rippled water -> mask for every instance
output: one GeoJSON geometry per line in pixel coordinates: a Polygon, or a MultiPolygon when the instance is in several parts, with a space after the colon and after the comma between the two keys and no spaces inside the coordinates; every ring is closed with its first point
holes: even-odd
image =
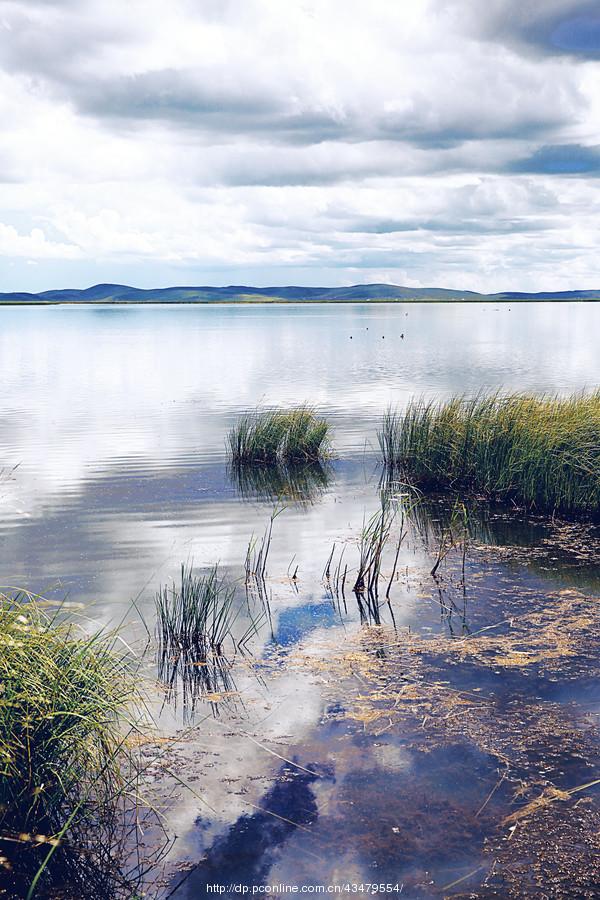
{"type": "Polygon", "coordinates": [[[419,394],[438,395],[500,387],[511,390],[569,391],[600,383],[597,337],[600,332],[600,304],[468,305],[470,304],[233,306],[4,308],[0,310],[0,461],[5,477],[1,484],[0,557],[4,582],[49,591],[57,584],[87,603],[93,599],[103,620],[129,603],[153,573],[168,574],[181,558],[192,556],[199,564],[210,561],[239,562],[239,543],[265,519],[255,505],[242,504],[225,470],[224,437],[238,413],[260,404],[314,403],[333,420],[338,457],[336,482],[320,507],[291,514],[290,537],[281,531],[273,551],[282,555],[328,542],[354,510],[361,519],[364,502],[353,499],[371,473],[376,426],[385,407],[419,394]]]}
{"type": "MultiPolygon", "coordinates": [[[[513,802],[507,784],[542,773],[515,740],[516,765],[479,816],[477,811],[502,772],[507,746],[494,746],[494,732],[487,719],[478,728],[432,739],[420,725],[432,712],[380,721],[376,699],[407,672],[408,651],[397,635],[447,640],[554,603],[564,616],[563,590],[599,595],[597,560],[566,550],[543,522],[519,521],[496,512],[477,519],[467,561],[468,598],[456,593],[459,577],[450,573],[443,595],[426,579],[435,545],[415,533],[402,549],[391,609],[383,615],[393,647],[377,672],[364,667],[363,635],[377,642],[355,603],[330,596],[321,578],[332,545],[348,547],[379,503],[376,429],[386,407],[420,395],[440,397],[489,389],[568,392],[600,385],[600,304],[452,304],[10,308],[0,308],[0,558],[3,583],[83,602],[94,621],[115,622],[130,614],[133,597],[153,630],[154,593],[187,559],[200,567],[219,561],[239,575],[249,537],[262,534],[276,501],[241,489],[227,471],[224,440],[237,415],[260,404],[311,403],[333,422],[336,456],[327,479],[317,484],[306,502],[287,501],[275,524],[269,567],[270,617],[253,644],[254,655],[231,673],[236,682],[225,702],[199,700],[193,713],[173,697],[157,703],[162,731],[169,734],[214,714],[174,752],[182,772],[201,788],[204,806],[193,793],[179,799],[166,816],[178,836],[169,864],[206,859],[178,888],[175,897],[201,897],[208,881],[317,883],[337,880],[406,881],[404,896],[441,896],[441,888],[475,869],[479,872],[455,891],[478,884],[493,863],[481,854],[513,802]],[[524,549],[490,561],[479,555],[478,545],[524,549]],[[340,671],[339,653],[356,652],[357,669],[340,671]]],[[[568,704],[585,698],[585,715],[598,711],[587,658],[578,648],[580,670],[510,669],[446,659],[446,644],[433,653],[417,678],[433,677],[467,693],[484,689],[498,716],[516,700],[537,728],[550,709],[577,734],[586,730],[568,704]]],[[[589,776],[581,747],[562,747],[549,778],[564,787],[589,776]]],[[[171,890],[181,876],[167,871],[171,890]]]]}

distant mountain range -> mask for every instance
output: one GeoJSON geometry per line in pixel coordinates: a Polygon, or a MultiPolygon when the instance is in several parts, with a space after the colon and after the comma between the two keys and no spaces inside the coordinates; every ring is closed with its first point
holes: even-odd
{"type": "Polygon", "coordinates": [[[173,287],[150,289],[142,289],[116,284],[99,284],[86,289],[72,289],[52,290],[35,293],[18,292],[0,293],[0,304],[113,303],[202,303],[231,302],[244,303],[261,302],[284,303],[288,302],[433,301],[451,302],[464,301],[491,301],[496,302],[515,301],[550,301],[573,300],[600,301],[600,290],[541,292],[534,293],[518,292],[505,292],[486,295],[470,291],[461,291],[438,288],[416,288],[385,284],[362,284],[345,287],[311,287],[289,286],[257,288],[249,286],[201,287],[173,287]]]}

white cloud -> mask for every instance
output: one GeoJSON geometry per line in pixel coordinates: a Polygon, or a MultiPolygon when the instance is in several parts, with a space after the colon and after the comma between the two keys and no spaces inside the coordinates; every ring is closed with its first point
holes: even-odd
{"type": "Polygon", "coordinates": [[[596,180],[539,171],[540,147],[600,144],[596,63],[586,54],[551,49],[544,36],[589,13],[590,3],[555,0],[541,11],[518,9],[513,0],[499,0],[485,7],[446,0],[348,2],[251,0],[196,4],[186,0],[47,2],[0,0],[0,113],[3,123],[0,175],[4,185],[0,216],[0,264],[5,290],[50,287],[60,271],[60,284],[89,284],[100,268],[106,281],[116,273],[141,283],[188,281],[238,282],[241,272],[255,282],[288,282],[286,266],[310,283],[346,283],[395,272],[407,283],[483,289],[526,289],[596,285],[595,256],[586,236],[597,199],[596,180]],[[42,262],[65,260],[61,271],[42,262]]]}
{"type": "Polygon", "coordinates": [[[79,247],[71,244],[49,241],[41,228],[32,228],[29,234],[19,234],[14,227],[0,223],[0,255],[26,258],[29,264],[35,260],[53,258],[70,259],[77,258],[80,253],[79,247]]]}

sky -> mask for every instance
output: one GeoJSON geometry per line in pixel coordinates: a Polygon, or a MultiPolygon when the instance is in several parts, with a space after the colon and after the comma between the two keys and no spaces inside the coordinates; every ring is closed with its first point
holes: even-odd
{"type": "Polygon", "coordinates": [[[483,291],[600,289],[599,241],[600,177],[600,3],[592,0],[149,0],[0,0],[0,291],[33,291],[114,281],[138,286],[254,284],[342,285],[375,282],[483,291]]]}

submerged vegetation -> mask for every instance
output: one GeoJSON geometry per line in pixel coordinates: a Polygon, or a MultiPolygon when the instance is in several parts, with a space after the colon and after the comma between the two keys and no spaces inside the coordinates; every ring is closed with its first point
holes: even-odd
{"type": "MultiPolygon", "coordinates": [[[[509,749],[524,747],[527,735],[514,709],[498,735],[493,712],[494,692],[479,697],[480,685],[506,683],[508,693],[525,679],[588,677],[594,663],[597,607],[586,594],[566,589],[534,596],[504,585],[489,563],[503,557],[497,548],[480,547],[466,507],[459,498],[444,496],[433,521],[418,488],[450,489],[518,503],[540,511],[597,516],[600,506],[600,392],[567,398],[493,395],[436,402],[414,401],[403,414],[388,413],[379,436],[386,468],[380,507],[354,539],[333,544],[322,575],[326,598],[345,624],[347,586],[355,598],[362,628],[347,639],[352,642],[336,654],[314,624],[335,622],[299,605],[287,630],[293,635],[287,645],[280,608],[271,619],[272,584],[300,591],[296,556],[289,563],[287,580],[266,575],[274,523],[282,508],[275,508],[262,536],[249,538],[242,581],[234,582],[216,565],[200,573],[183,563],[179,579],[159,588],[155,598],[157,669],[169,702],[180,700],[184,718],[191,722],[199,699],[211,705],[216,716],[223,703],[242,708],[246,702],[235,686],[241,660],[261,623],[268,620],[272,635],[259,667],[283,667],[284,647],[293,666],[319,674],[331,695],[328,715],[354,723],[376,738],[418,720],[424,748],[439,735],[469,741],[501,768],[497,787],[477,798],[473,821],[504,796],[510,779],[528,791],[525,804],[501,818],[501,825],[524,821],[547,800],[565,799],[598,781],[583,781],[568,791],[542,784],[534,765],[512,772],[506,763],[509,749]],[[391,602],[399,584],[412,601],[437,602],[446,633],[432,635],[396,620],[391,602]],[[338,704],[339,685],[359,680],[361,694],[338,704]],[[471,592],[491,604],[484,616],[467,604],[471,592]],[[433,546],[431,570],[410,557],[433,546]],[[470,567],[487,579],[484,591],[477,580],[467,586],[470,567]],[[314,632],[305,641],[303,614],[314,632]],[[461,677],[449,683],[448,662],[461,677]]],[[[148,738],[139,734],[135,716],[143,705],[131,652],[116,634],[101,631],[91,636],[46,603],[30,595],[0,596],[0,896],[134,897],[122,863],[128,834],[141,828],[137,808],[137,779],[144,775],[132,748],[148,738]],[[46,888],[57,868],[61,873],[50,894],[46,888]]],[[[241,489],[306,499],[313,484],[326,485],[330,426],[310,408],[249,414],[229,433],[229,458],[241,489]]],[[[236,784],[236,795],[248,792],[229,771],[220,782],[236,784]]],[[[592,523],[562,523],[560,527],[596,529],[592,523]]],[[[541,723],[538,732],[548,743],[553,729],[541,723]]],[[[503,548],[506,558],[517,559],[515,547],[503,548]]]]}
{"type": "Polygon", "coordinates": [[[228,453],[233,466],[242,466],[253,463],[286,466],[301,464],[322,462],[328,458],[330,451],[329,441],[330,429],[328,422],[317,415],[313,409],[304,406],[289,410],[276,410],[259,411],[243,416],[228,434],[227,442],[228,453]]]}
{"type": "Polygon", "coordinates": [[[387,473],[399,472],[423,489],[462,490],[480,493],[490,498],[522,504],[541,512],[598,517],[600,513],[600,390],[590,394],[577,394],[569,397],[490,394],[470,399],[459,396],[443,402],[415,400],[402,413],[388,412],[378,435],[387,473]]]}
{"type": "Polygon", "coordinates": [[[165,652],[160,653],[158,659],[158,676],[165,688],[165,701],[173,706],[175,710],[180,707],[184,723],[189,724],[193,723],[198,703],[202,699],[208,701],[214,714],[218,714],[219,703],[226,696],[235,696],[236,688],[232,672],[233,662],[221,655],[213,654],[205,660],[199,660],[194,650],[184,649],[172,655],[165,652]]]}
{"type": "MultiPolygon", "coordinates": [[[[82,896],[90,888],[96,896],[105,896],[106,867],[118,875],[119,857],[114,843],[121,841],[124,831],[115,824],[126,815],[124,799],[135,801],[135,763],[126,739],[135,726],[130,717],[134,704],[139,706],[140,696],[129,653],[114,634],[100,632],[88,637],[75,623],[62,620],[60,610],[54,613],[40,600],[30,595],[1,596],[0,601],[0,883],[18,896],[35,896],[58,869],[66,887],[61,896],[82,896]]],[[[112,883],[108,896],[122,896],[112,883]]]]}

